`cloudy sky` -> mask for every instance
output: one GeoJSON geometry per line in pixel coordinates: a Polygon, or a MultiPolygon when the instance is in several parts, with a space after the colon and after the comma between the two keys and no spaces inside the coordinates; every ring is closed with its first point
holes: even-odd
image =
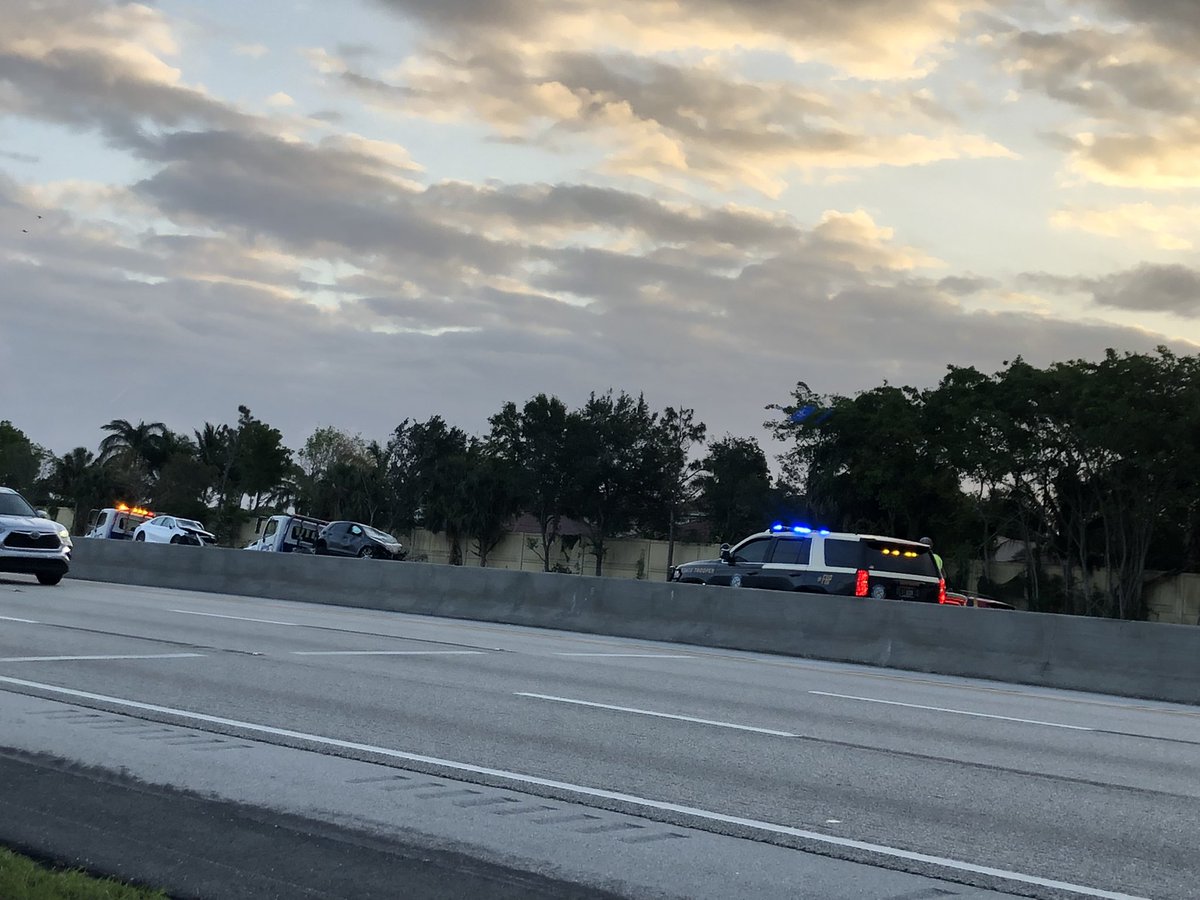
{"type": "Polygon", "coordinates": [[[933,385],[950,362],[993,370],[1019,353],[1035,363],[1163,344],[1195,353],[1200,336],[1200,4],[1189,0],[308,0],[167,0],[143,4],[82,0],[3,0],[0,66],[0,413],[58,452],[95,441],[109,418],[158,419],[180,429],[233,418],[243,402],[298,444],[319,424],[383,438],[400,419],[438,414],[475,432],[502,403],[548,390],[577,406],[592,389],[644,390],[652,406],[691,405],[714,433],[762,434],[763,406],[785,400],[798,379],[823,392],[853,392],[882,382],[933,385]]]}

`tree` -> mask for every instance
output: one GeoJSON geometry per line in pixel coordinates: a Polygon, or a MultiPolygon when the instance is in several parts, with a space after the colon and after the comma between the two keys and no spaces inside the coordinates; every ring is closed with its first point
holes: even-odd
{"type": "Polygon", "coordinates": [[[581,425],[578,415],[569,413],[564,403],[557,398],[541,393],[532,398],[520,409],[511,401],[489,420],[491,427],[488,444],[495,456],[506,463],[516,475],[518,496],[522,510],[537,518],[540,537],[540,554],[544,571],[550,571],[551,548],[558,539],[561,517],[568,513],[574,473],[574,461],[571,454],[581,425]]]}
{"type": "Polygon", "coordinates": [[[136,425],[125,419],[116,419],[101,427],[108,434],[101,442],[99,448],[99,459],[103,464],[119,460],[129,467],[142,467],[148,470],[151,462],[161,454],[162,442],[169,431],[163,422],[148,423],[141,421],[136,425]]]}
{"type": "Polygon", "coordinates": [[[0,485],[10,487],[23,493],[31,493],[38,481],[47,454],[45,450],[32,442],[25,433],[16,427],[11,421],[3,420],[0,424],[0,485]]]}
{"type": "Polygon", "coordinates": [[[462,563],[462,540],[468,534],[469,526],[464,487],[469,465],[467,457],[468,437],[462,429],[450,426],[439,416],[434,416],[425,422],[404,422],[397,428],[389,445],[393,456],[392,478],[397,495],[413,506],[410,514],[418,523],[431,530],[445,533],[450,543],[450,563],[457,565],[462,563]]]}
{"type": "Polygon", "coordinates": [[[710,520],[713,537],[716,541],[732,543],[744,536],[762,528],[771,498],[771,478],[766,455],[755,439],[727,436],[709,446],[707,455],[701,463],[701,472],[698,479],[701,507],[710,520]]]}
{"type": "Polygon", "coordinates": [[[235,443],[235,475],[233,479],[239,502],[243,495],[252,498],[251,509],[257,509],[263,496],[272,492],[286,479],[291,470],[291,451],[284,445],[281,432],[253,416],[249,408],[243,405],[238,407],[239,417],[234,439],[235,443]]]}
{"type": "Polygon", "coordinates": [[[615,396],[611,390],[603,395],[592,394],[578,413],[579,428],[574,441],[574,454],[578,462],[572,505],[588,528],[588,548],[596,560],[595,575],[602,574],[608,539],[630,530],[646,513],[646,498],[657,490],[656,477],[661,475],[654,443],[657,416],[650,411],[643,396],[634,397],[624,392],[615,396]]]}
{"type": "Polygon", "coordinates": [[[108,470],[96,462],[96,458],[88,448],[79,447],[52,459],[46,481],[47,491],[54,500],[72,510],[73,533],[83,534],[87,511],[113,503],[114,487],[110,482],[108,470]]]}
{"type": "Polygon", "coordinates": [[[198,519],[206,519],[210,510],[205,498],[218,474],[214,469],[200,460],[195,453],[177,452],[163,463],[153,489],[153,504],[156,509],[168,511],[179,516],[198,519]]]}
{"type": "Polygon", "coordinates": [[[668,557],[667,562],[668,571],[673,565],[677,522],[681,513],[696,500],[698,493],[698,479],[701,469],[701,462],[692,458],[691,452],[694,445],[703,443],[707,430],[704,423],[694,421],[694,410],[667,407],[658,421],[650,446],[657,459],[653,465],[660,472],[658,496],[650,496],[652,507],[645,512],[646,517],[650,522],[665,509],[667,520],[668,557]]]}
{"type": "Polygon", "coordinates": [[[366,445],[361,437],[350,435],[334,427],[326,426],[315,430],[306,441],[299,454],[300,466],[299,501],[305,513],[327,519],[359,518],[356,500],[359,480],[358,469],[365,464],[366,445]]]}
{"type": "Polygon", "coordinates": [[[472,440],[465,457],[466,471],[462,494],[465,511],[463,526],[465,533],[474,540],[475,551],[479,558],[481,567],[486,567],[489,555],[508,531],[508,525],[520,511],[522,498],[519,470],[507,461],[494,454],[483,441],[472,440]]]}

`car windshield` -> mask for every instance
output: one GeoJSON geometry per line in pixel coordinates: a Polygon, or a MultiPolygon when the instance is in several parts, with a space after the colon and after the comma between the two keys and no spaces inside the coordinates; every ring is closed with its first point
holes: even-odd
{"type": "Polygon", "coordinates": [[[2,493],[0,496],[0,516],[36,517],[35,511],[20,495],[16,494],[2,493]]]}
{"type": "Polygon", "coordinates": [[[204,530],[203,525],[195,520],[178,519],[177,522],[179,526],[199,530],[204,530]]]}
{"type": "Polygon", "coordinates": [[[398,544],[399,542],[394,536],[371,527],[364,525],[363,528],[365,533],[370,537],[377,541],[385,543],[398,544]]]}

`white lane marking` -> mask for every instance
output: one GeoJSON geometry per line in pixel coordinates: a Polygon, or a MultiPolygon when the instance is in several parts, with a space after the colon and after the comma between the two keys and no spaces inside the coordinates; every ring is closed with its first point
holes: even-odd
{"type": "Polygon", "coordinates": [[[0,675],[1,683],[134,709],[323,745],[490,777],[515,783],[543,787],[583,796],[620,802],[636,807],[676,813],[723,824],[729,824],[899,859],[1064,891],[1101,900],[1150,900],[1145,898],[926,854],[814,832],[787,826],[611,791],[365,744],[87,692],[0,675]]]}
{"type": "Polygon", "coordinates": [[[297,623],[255,618],[238,616],[177,609],[171,609],[170,612],[189,615],[226,619],[266,624],[294,627],[313,627],[297,623]]]}
{"type": "Polygon", "coordinates": [[[206,654],[192,653],[170,653],[168,654],[119,655],[86,655],[64,656],[37,656],[0,658],[0,663],[25,662],[89,661],[126,660],[149,660],[168,659],[201,658],[206,654]]]}
{"type": "Polygon", "coordinates": [[[584,652],[557,652],[552,655],[568,657],[622,658],[665,659],[694,659],[694,656],[675,654],[628,653],[584,652]]]}
{"type": "Polygon", "coordinates": [[[27,624],[42,624],[37,621],[14,617],[0,616],[0,621],[4,621],[27,624]]]}
{"type": "Polygon", "coordinates": [[[516,692],[516,696],[608,710],[713,726],[781,737],[798,737],[794,733],[695,717],[593,702],[536,693],[516,692]]]}
{"type": "Polygon", "coordinates": [[[1042,721],[947,708],[914,704],[834,693],[810,690],[809,694],[820,696],[886,705],[922,710],[1026,724],[1087,732],[1093,732],[1097,730],[1089,727],[1042,721]]]}
{"type": "Polygon", "coordinates": [[[481,655],[484,651],[462,650],[455,651],[291,651],[292,655],[311,656],[431,656],[454,655],[481,655]]]}

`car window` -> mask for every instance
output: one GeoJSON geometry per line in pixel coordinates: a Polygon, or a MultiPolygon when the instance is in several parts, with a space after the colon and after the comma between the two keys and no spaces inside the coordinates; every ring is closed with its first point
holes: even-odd
{"type": "Polygon", "coordinates": [[[812,542],[810,538],[778,538],[771,559],[771,564],[805,565],[809,563],[812,542]]]}
{"type": "Polygon", "coordinates": [[[862,563],[862,549],[860,541],[826,538],[824,542],[824,565],[831,568],[859,568],[862,563]]]}
{"type": "Polygon", "coordinates": [[[174,520],[169,517],[158,521],[158,526],[165,528],[174,528],[175,524],[174,520]]]}
{"type": "Polygon", "coordinates": [[[930,549],[924,546],[875,541],[864,541],[865,553],[868,568],[873,570],[900,574],[938,577],[939,573],[930,549]]]}
{"type": "Polygon", "coordinates": [[[277,533],[279,524],[278,520],[275,519],[271,519],[268,524],[264,533],[264,537],[269,537],[277,533]]]}
{"type": "Polygon", "coordinates": [[[358,536],[363,533],[362,529],[357,525],[352,525],[350,530],[353,535],[358,536]]]}
{"type": "Polygon", "coordinates": [[[20,495],[14,494],[4,493],[0,495],[0,515],[24,517],[32,517],[36,514],[33,509],[20,495]]]}
{"type": "Polygon", "coordinates": [[[742,545],[735,551],[735,558],[736,562],[759,563],[764,562],[772,541],[770,538],[759,538],[742,545]]]}

